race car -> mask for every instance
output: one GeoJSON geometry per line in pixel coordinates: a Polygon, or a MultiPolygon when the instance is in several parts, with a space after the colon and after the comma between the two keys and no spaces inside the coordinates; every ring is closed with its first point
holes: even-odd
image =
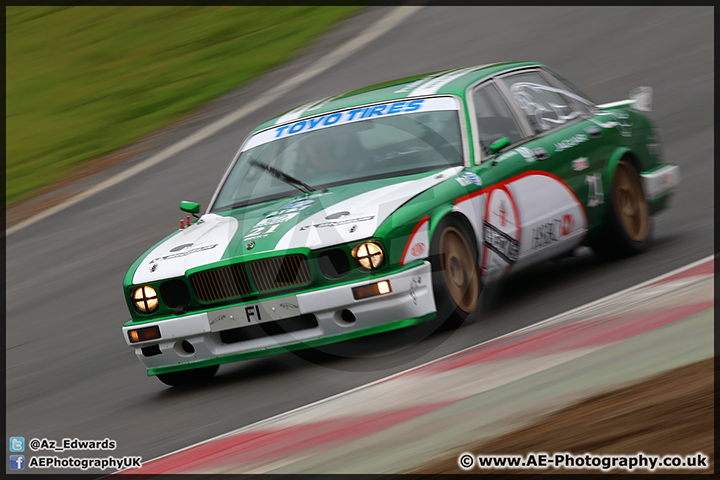
{"type": "Polygon", "coordinates": [[[513,62],[461,68],[395,80],[303,105],[257,127],[243,142],[201,217],[199,203],[184,201],[179,206],[187,215],[176,230],[133,263],[124,280],[124,292],[131,318],[122,328],[123,336],[147,370],[168,385],[180,385],[212,377],[220,364],[337,342],[430,321],[459,323],[477,309],[483,286],[512,272],[564,254],[586,244],[603,258],[631,255],[647,248],[652,215],[665,208],[679,181],[679,167],[663,161],[658,129],[643,112],[650,110],[652,91],[648,86],[635,89],[626,100],[599,105],[549,67],[533,62],[513,62]]]}

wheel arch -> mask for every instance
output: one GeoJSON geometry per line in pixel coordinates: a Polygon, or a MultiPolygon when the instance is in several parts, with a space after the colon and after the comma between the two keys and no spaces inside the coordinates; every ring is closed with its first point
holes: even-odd
{"type": "Polygon", "coordinates": [[[605,192],[610,192],[612,187],[612,183],[619,163],[622,159],[628,162],[637,170],[638,174],[644,170],[641,157],[627,147],[618,147],[611,155],[603,173],[603,188],[605,192]]]}
{"type": "Polygon", "coordinates": [[[481,237],[481,232],[477,232],[469,218],[463,212],[449,208],[434,212],[435,214],[430,216],[430,231],[429,233],[431,245],[430,246],[432,251],[438,232],[438,227],[447,219],[451,219],[457,221],[467,232],[471,236],[470,243],[474,250],[476,258],[476,263],[480,266],[480,258],[481,250],[478,241],[481,237]]]}

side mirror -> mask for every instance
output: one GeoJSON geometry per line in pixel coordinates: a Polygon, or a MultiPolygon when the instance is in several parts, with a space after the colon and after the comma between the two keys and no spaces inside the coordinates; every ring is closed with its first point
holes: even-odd
{"type": "Polygon", "coordinates": [[[181,211],[187,212],[189,213],[196,214],[200,212],[200,204],[198,203],[187,201],[181,201],[180,203],[180,207],[181,211]]]}
{"type": "Polygon", "coordinates": [[[638,109],[636,110],[647,112],[651,111],[652,107],[652,96],[653,92],[651,87],[645,86],[641,86],[632,90],[629,94],[629,98],[634,101],[633,108],[638,109]]]}
{"type": "Polygon", "coordinates": [[[510,144],[509,138],[507,137],[503,137],[499,139],[492,143],[487,147],[490,154],[494,154],[496,153],[510,144]]]}

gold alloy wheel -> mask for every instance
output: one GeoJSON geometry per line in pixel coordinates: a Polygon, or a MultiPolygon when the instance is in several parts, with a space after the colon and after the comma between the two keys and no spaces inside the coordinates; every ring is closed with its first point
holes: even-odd
{"type": "Polygon", "coordinates": [[[642,242],[646,240],[649,233],[650,223],[647,204],[642,187],[640,183],[640,178],[631,164],[625,161],[620,161],[617,168],[613,188],[614,200],[621,226],[630,239],[636,242],[642,242]]]}
{"type": "Polygon", "coordinates": [[[454,227],[448,227],[441,233],[440,244],[440,262],[445,283],[456,305],[466,313],[473,312],[478,302],[480,286],[479,278],[472,251],[462,233],[454,227]]]}

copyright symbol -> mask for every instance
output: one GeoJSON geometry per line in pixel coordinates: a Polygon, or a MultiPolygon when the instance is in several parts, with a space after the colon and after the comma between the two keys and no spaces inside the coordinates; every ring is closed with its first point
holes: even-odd
{"type": "Polygon", "coordinates": [[[29,444],[31,450],[36,451],[40,448],[41,444],[39,440],[37,439],[32,439],[29,444]]]}
{"type": "Polygon", "coordinates": [[[458,458],[458,464],[462,470],[467,470],[471,469],[474,465],[474,458],[472,454],[468,453],[462,453],[458,458]]]}

